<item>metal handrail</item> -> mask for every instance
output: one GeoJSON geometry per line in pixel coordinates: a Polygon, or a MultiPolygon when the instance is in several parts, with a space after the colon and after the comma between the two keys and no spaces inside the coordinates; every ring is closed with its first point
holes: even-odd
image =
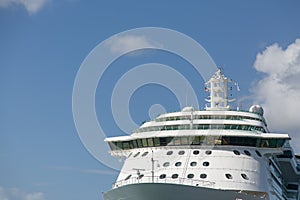
{"type": "Polygon", "coordinates": [[[125,179],[123,180],[118,181],[113,184],[113,188],[121,187],[122,186],[131,184],[148,183],[163,183],[178,184],[185,185],[200,186],[212,187],[215,183],[215,182],[200,180],[191,179],[185,178],[177,178],[167,177],[162,179],[157,176],[148,176],[144,176],[140,178],[136,177],[132,177],[126,180],[125,179]]]}

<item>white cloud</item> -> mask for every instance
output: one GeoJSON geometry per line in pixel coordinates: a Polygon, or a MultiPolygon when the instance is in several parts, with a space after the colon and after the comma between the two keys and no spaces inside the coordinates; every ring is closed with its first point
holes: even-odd
{"type": "Polygon", "coordinates": [[[157,48],[161,47],[161,45],[154,42],[144,36],[130,35],[127,35],[123,36],[117,36],[107,42],[106,44],[110,49],[112,53],[121,53],[121,54],[129,50],[139,48],[157,48]]]}
{"type": "Polygon", "coordinates": [[[27,193],[17,188],[5,188],[0,186],[0,200],[45,200],[45,198],[44,193],[40,192],[31,193],[27,193]]]}
{"type": "Polygon", "coordinates": [[[33,14],[37,12],[42,9],[42,7],[49,1],[47,0],[0,0],[0,7],[4,7],[4,8],[12,6],[16,6],[20,5],[24,6],[26,10],[27,10],[29,14],[33,14]]]}
{"type": "Polygon", "coordinates": [[[266,48],[263,52],[258,54],[255,61],[254,66],[256,70],[265,74],[264,78],[254,84],[253,91],[256,101],[264,107],[266,120],[269,122],[269,127],[273,130],[285,132],[289,132],[292,138],[292,143],[296,149],[296,151],[300,153],[300,125],[299,121],[300,117],[300,39],[298,39],[293,43],[291,44],[285,49],[276,44],[274,44],[266,48]]]}

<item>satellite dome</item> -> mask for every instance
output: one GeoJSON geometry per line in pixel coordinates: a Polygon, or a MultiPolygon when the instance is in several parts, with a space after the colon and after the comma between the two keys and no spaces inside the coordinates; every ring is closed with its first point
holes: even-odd
{"type": "Polygon", "coordinates": [[[263,116],[264,112],[263,108],[259,105],[252,105],[249,110],[249,112],[256,113],[262,116],[263,116]]]}

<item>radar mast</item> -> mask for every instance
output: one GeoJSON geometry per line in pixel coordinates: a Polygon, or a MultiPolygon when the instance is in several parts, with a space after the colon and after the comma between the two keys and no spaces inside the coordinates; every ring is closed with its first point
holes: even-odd
{"type": "Polygon", "coordinates": [[[210,107],[206,106],[206,110],[227,110],[230,108],[228,104],[230,102],[232,102],[236,100],[234,99],[229,99],[228,96],[228,83],[232,83],[232,80],[228,78],[223,75],[221,69],[218,69],[216,73],[211,77],[209,81],[205,83],[205,90],[210,92],[209,99],[205,99],[206,101],[210,103],[210,107]]]}

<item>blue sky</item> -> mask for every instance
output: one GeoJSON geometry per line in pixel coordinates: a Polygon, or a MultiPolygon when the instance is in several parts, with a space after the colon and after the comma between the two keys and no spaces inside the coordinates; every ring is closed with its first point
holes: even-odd
{"type": "MultiPolygon", "coordinates": [[[[152,1],[147,2],[133,1],[119,1],[47,0],[36,1],[2,0],[0,4],[0,120],[0,200],[32,200],[101,199],[101,192],[108,190],[117,176],[117,172],[107,167],[92,157],[84,147],[79,138],[74,124],[72,110],[72,94],[74,81],[81,64],[90,51],[102,41],[117,33],[139,27],[164,27],[184,33],[200,43],[210,55],[216,64],[224,69],[225,74],[238,82],[242,90],[240,94],[245,109],[254,102],[265,105],[266,117],[271,130],[290,133],[295,139],[294,146],[300,153],[298,129],[300,89],[298,84],[300,79],[300,40],[299,11],[300,3],[296,1],[190,1],[189,3],[152,1]]],[[[185,61],[166,52],[149,50],[132,55],[126,55],[115,61],[100,81],[96,95],[96,106],[98,118],[108,136],[119,135],[123,133],[113,120],[109,104],[113,87],[122,74],[139,64],[154,62],[166,64],[173,67],[188,78],[195,89],[201,105],[205,96],[203,89],[204,80],[196,76],[185,61]]],[[[164,104],[167,111],[180,110],[179,105],[171,92],[157,85],[145,85],[133,94],[129,105],[132,118],[137,124],[149,119],[148,111],[152,104],[164,104]]]]}

